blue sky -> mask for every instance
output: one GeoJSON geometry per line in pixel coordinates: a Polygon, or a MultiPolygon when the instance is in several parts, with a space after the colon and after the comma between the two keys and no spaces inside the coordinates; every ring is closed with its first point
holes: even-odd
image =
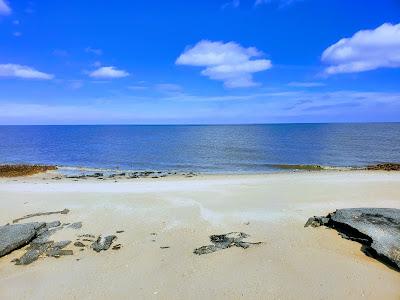
{"type": "Polygon", "coordinates": [[[400,121],[400,0],[371,1],[359,0],[347,1],[319,0],[149,1],[48,1],[0,0],[0,124],[166,124],[320,122],[400,121]]]}

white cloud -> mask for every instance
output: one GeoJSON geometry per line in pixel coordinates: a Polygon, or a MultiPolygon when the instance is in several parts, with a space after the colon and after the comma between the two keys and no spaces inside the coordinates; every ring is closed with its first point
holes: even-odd
{"type": "Polygon", "coordinates": [[[325,84],[321,82],[292,82],[288,83],[288,86],[295,87],[305,87],[303,88],[317,87],[324,86],[325,84]]]}
{"type": "Polygon", "coordinates": [[[18,32],[15,32],[12,34],[16,37],[20,37],[22,34],[23,33],[16,31],[18,32]]]}
{"type": "Polygon", "coordinates": [[[201,74],[210,78],[210,79],[223,81],[225,86],[230,88],[247,87],[258,85],[253,80],[252,75],[253,73],[266,70],[272,67],[271,61],[266,59],[251,59],[262,56],[262,52],[253,47],[245,48],[234,42],[225,43],[218,41],[215,42],[206,40],[202,40],[192,47],[187,48],[176,60],[176,64],[180,65],[184,65],[206,67],[202,70],[201,74]]]}
{"type": "Polygon", "coordinates": [[[10,7],[6,1],[4,0],[0,0],[0,15],[10,15],[12,11],[10,7]]]}
{"type": "Polygon", "coordinates": [[[0,77],[14,77],[28,79],[39,79],[48,80],[54,78],[54,75],[38,71],[30,67],[16,64],[0,64],[0,77]]]}
{"type": "Polygon", "coordinates": [[[90,77],[97,78],[105,78],[103,79],[110,78],[121,78],[126,77],[130,75],[129,73],[123,70],[120,70],[116,68],[113,66],[110,66],[106,67],[101,67],[94,71],[90,73],[89,74],[90,77]]]}
{"type": "Polygon", "coordinates": [[[343,38],[325,50],[322,55],[322,61],[331,65],[325,69],[326,74],[349,73],[362,72],[382,68],[391,68],[400,67],[400,23],[396,25],[386,23],[373,30],[362,30],[356,33],[350,38],[343,38]]]}
{"type": "Polygon", "coordinates": [[[89,47],[87,47],[86,49],[85,47],[85,52],[94,54],[99,56],[103,54],[103,51],[100,49],[93,48],[89,47]]]}

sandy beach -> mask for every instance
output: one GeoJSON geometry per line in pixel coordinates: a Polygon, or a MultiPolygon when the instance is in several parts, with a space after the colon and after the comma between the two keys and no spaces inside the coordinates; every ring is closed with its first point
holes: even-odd
{"type": "Polygon", "coordinates": [[[42,175],[15,179],[5,178],[0,180],[0,221],[2,225],[30,213],[69,209],[69,214],[35,217],[22,222],[40,221],[83,222],[82,229],[64,229],[54,235],[54,240],[75,239],[78,234],[111,234],[121,230],[117,242],[123,244],[121,249],[97,253],[90,249],[79,251],[72,244],[68,249],[74,249],[74,256],[41,259],[27,266],[18,266],[9,262],[23,253],[20,249],[0,259],[0,299],[104,299],[111,298],[135,299],[381,299],[400,299],[400,274],[360,251],[360,244],[341,238],[334,230],[323,228],[304,228],[304,224],[310,216],[325,215],[339,208],[362,207],[377,207],[400,208],[400,173],[372,171],[328,172],[306,172],[254,175],[201,175],[193,178],[175,177],[148,179],[109,181],[64,179],[56,181],[42,175]],[[209,235],[227,233],[234,231],[244,232],[250,235],[248,241],[264,243],[245,249],[235,247],[200,256],[193,254],[193,249],[210,244],[209,235]]]}

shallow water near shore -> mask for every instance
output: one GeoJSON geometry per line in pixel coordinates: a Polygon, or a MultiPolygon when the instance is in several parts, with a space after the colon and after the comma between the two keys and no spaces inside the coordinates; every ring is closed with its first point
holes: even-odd
{"type": "Polygon", "coordinates": [[[287,169],[289,165],[315,165],[341,167],[356,167],[383,162],[400,162],[400,123],[364,124],[286,124],[254,125],[146,126],[122,125],[88,126],[0,126],[0,163],[33,163],[73,167],[80,167],[100,169],[143,170],[166,170],[189,171],[208,173],[261,173],[287,169]]]}

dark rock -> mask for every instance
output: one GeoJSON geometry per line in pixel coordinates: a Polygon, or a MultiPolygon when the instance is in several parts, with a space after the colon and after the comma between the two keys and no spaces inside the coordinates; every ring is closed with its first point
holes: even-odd
{"type": "Polygon", "coordinates": [[[99,252],[104,250],[104,251],[109,249],[112,243],[116,237],[115,235],[110,235],[108,236],[99,236],[97,240],[91,245],[91,247],[94,251],[99,252]]]}
{"type": "Polygon", "coordinates": [[[62,249],[69,245],[72,242],[69,240],[66,240],[62,241],[56,242],[52,244],[52,248],[57,249],[62,249]]]}
{"type": "Polygon", "coordinates": [[[171,247],[169,246],[161,246],[160,249],[169,249],[171,247]]]}
{"type": "Polygon", "coordinates": [[[36,237],[37,231],[46,226],[46,223],[42,222],[34,222],[32,223],[18,224],[12,225],[8,225],[0,226],[0,257],[1,257],[13,251],[14,250],[22,247],[29,243],[30,241],[36,237]]]}
{"type": "Polygon", "coordinates": [[[71,224],[67,227],[70,228],[74,229],[78,229],[82,228],[82,222],[76,222],[71,224]]]}
{"type": "Polygon", "coordinates": [[[71,241],[65,240],[67,241],[62,241],[53,243],[46,251],[46,255],[50,257],[55,257],[57,258],[61,256],[68,255],[73,255],[73,251],[71,250],[65,250],[63,249],[71,243],[71,241]]]}
{"type": "Polygon", "coordinates": [[[31,244],[26,250],[25,254],[23,255],[19,258],[15,260],[15,264],[18,265],[27,265],[35,261],[51,246],[53,242],[45,242],[47,243],[37,244],[31,244]]]}
{"type": "Polygon", "coordinates": [[[323,225],[337,230],[342,237],[348,239],[361,243],[363,246],[361,250],[368,255],[377,259],[399,271],[400,271],[400,209],[386,208],[352,208],[348,209],[339,209],[327,216],[328,222],[324,222],[323,225]]]}
{"type": "Polygon", "coordinates": [[[119,233],[117,234],[122,233],[125,231],[123,230],[117,230],[116,233],[119,233]]]}
{"type": "Polygon", "coordinates": [[[47,223],[46,222],[46,227],[49,228],[57,227],[61,225],[61,222],[59,221],[55,221],[47,223]]]}
{"type": "Polygon", "coordinates": [[[319,227],[325,225],[327,226],[329,221],[329,218],[325,217],[317,216],[313,216],[315,217],[310,217],[305,224],[304,227],[309,227],[307,226],[315,227],[319,227]]]}
{"type": "Polygon", "coordinates": [[[59,258],[60,256],[73,255],[73,251],[72,250],[56,249],[51,249],[46,252],[46,254],[47,256],[52,257],[59,258]]]}
{"type": "Polygon", "coordinates": [[[112,249],[113,250],[117,250],[121,249],[122,245],[121,244],[117,244],[113,246],[112,249]]]}
{"type": "Polygon", "coordinates": [[[38,249],[34,249],[27,251],[24,255],[19,258],[14,260],[15,261],[15,265],[27,265],[37,260],[44,251],[42,251],[38,249]]]}
{"type": "Polygon", "coordinates": [[[74,246],[79,247],[85,247],[86,245],[81,242],[78,241],[74,243],[74,246]]]}
{"type": "Polygon", "coordinates": [[[95,236],[91,234],[84,234],[82,235],[78,235],[78,237],[80,237],[93,238],[94,240],[95,236]]]}
{"type": "Polygon", "coordinates": [[[63,255],[71,255],[73,254],[72,250],[62,250],[72,242],[67,240],[58,242],[48,241],[41,243],[31,243],[27,249],[24,255],[17,259],[15,259],[15,265],[27,265],[37,260],[41,256],[45,254],[50,257],[59,257],[63,255]]]}
{"type": "Polygon", "coordinates": [[[42,244],[48,242],[51,235],[60,230],[64,228],[62,227],[57,227],[46,230],[43,230],[37,233],[37,237],[31,241],[31,244],[42,244]]]}
{"type": "Polygon", "coordinates": [[[400,171],[400,163],[382,163],[384,164],[379,164],[367,166],[366,169],[369,170],[376,170],[393,171],[400,171]]]}
{"type": "Polygon", "coordinates": [[[200,247],[195,249],[193,253],[199,255],[213,253],[213,252],[229,248],[234,246],[239,247],[246,249],[252,245],[261,244],[263,242],[246,242],[242,240],[249,237],[248,234],[241,232],[232,232],[227,234],[217,235],[210,235],[210,241],[214,244],[200,247]]]}

